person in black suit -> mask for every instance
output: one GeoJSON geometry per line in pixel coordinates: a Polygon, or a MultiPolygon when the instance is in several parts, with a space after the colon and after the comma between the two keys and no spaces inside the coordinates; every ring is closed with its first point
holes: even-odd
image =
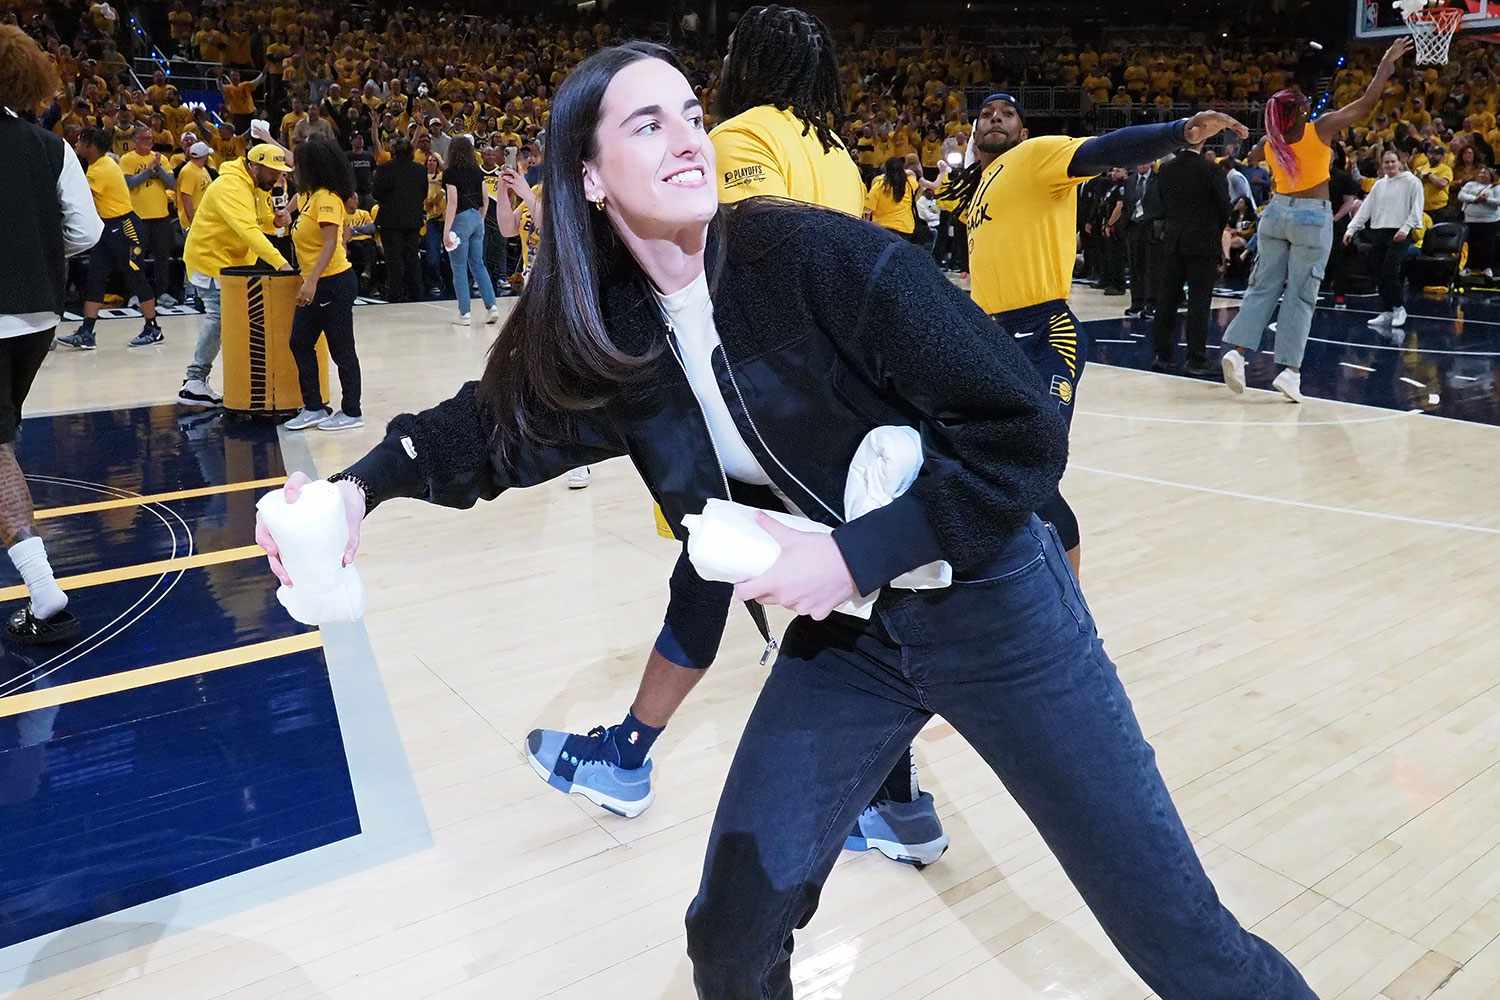
{"type": "Polygon", "coordinates": [[[1223,255],[1223,234],[1230,212],[1226,174],[1204,158],[1201,145],[1183,148],[1160,170],[1157,182],[1165,223],[1157,297],[1158,311],[1153,324],[1154,350],[1153,371],[1173,370],[1176,316],[1185,279],[1189,288],[1185,336],[1188,343],[1187,374],[1209,375],[1216,371],[1207,364],[1206,347],[1210,305],[1214,284],[1223,255]]]}
{"type": "Polygon", "coordinates": [[[1153,231],[1160,214],[1159,198],[1149,196],[1155,191],[1157,181],[1151,163],[1140,164],[1129,178],[1126,185],[1124,213],[1129,261],[1131,304],[1126,311],[1126,317],[1149,315],[1154,311],[1157,290],[1154,283],[1155,270],[1156,241],[1153,231]]]}
{"type": "Polygon", "coordinates": [[[419,233],[425,219],[424,204],[428,189],[426,169],[413,159],[411,142],[404,137],[398,137],[392,145],[392,159],[376,169],[372,190],[373,199],[379,207],[377,225],[387,264],[387,299],[391,302],[417,301],[422,297],[421,272],[418,249],[419,233]]]}

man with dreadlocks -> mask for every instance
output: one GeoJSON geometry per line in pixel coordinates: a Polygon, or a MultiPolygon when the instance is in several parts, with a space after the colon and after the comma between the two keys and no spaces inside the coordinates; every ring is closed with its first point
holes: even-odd
{"type": "MultiPolygon", "coordinates": [[[[1172,123],[1134,126],[1089,139],[1060,136],[1030,137],[1019,102],[1007,93],[993,93],[985,99],[971,141],[976,160],[951,178],[941,197],[957,199],[968,232],[972,297],[1006,332],[1020,340],[1070,427],[1077,383],[1085,362],[1077,320],[1067,302],[1075,256],[1076,188],[1112,166],[1150,162],[1185,144],[1193,145],[1228,129],[1245,138],[1249,130],[1228,115],[1209,110],[1172,123]]],[[[1078,519],[1059,491],[1037,514],[1056,529],[1076,573],[1082,568],[1078,519]]]]}
{"type": "MultiPolygon", "coordinates": [[[[735,26],[721,77],[718,113],[725,120],[711,132],[719,176],[720,201],[733,202],[756,196],[773,196],[814,204],[858,217],[863,213],[864,188],[857,165],[836,134],[844,116],[836,52],[830,32],[819,18],[796,9],[773,5],[751,8],[735,26]]],[[[649,659],[633,705],[621,724],[581,734],[535,729],[528,738],[528,756],[535,771],[560,790],[579,794],[617,814],[633,817],[644,811],[654,798],[649,750],[679,706],[705,673],[692,663],[666,630],[649,659]]],[[[909,747],[845,841],[849,850],[875,849],[894,860],[921,866],[937,860],[948,844],[931,795],[919,789],[909,747]]],[[[763,507],[783,507],[783,500],[767,492],[763,507]]],[[[755,618],[770,642],[762,611],[755,607],[755,618]]]]}

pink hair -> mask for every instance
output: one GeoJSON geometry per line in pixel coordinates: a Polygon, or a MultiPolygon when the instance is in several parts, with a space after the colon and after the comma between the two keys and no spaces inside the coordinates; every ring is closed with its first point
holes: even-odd
{"type": "Polygon", "coordinates": [[[1296,174],[1298,165],[1296,157],[1290,145],[1285,138],[1285,131],[1290,126],[1303,102],[1302,96],[1294,90],[1284,89],[1275,93],[1265,105],[1265,128],[1267,139],[1276,162],[1289,174],[1296,174]]]}

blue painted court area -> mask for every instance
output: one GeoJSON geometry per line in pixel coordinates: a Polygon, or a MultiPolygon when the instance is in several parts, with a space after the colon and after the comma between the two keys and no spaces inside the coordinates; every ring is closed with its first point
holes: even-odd
{"type": "MultiPolygon", "coordinates": [[[[154,408],[28,419],[18,443],[53,562],[84,625],[84,638],[71,648],[5,649],[0,666],[0,948],[356,835],[361,827],[320,636],[290,619],[274,599],[274,583],[253,551],[254,501],[275,483],[245,486],[285,474],[273,427],[226,422],[220,415],[154,408]],[[142,502],[138,497],[209,490],[205,495],[142,502]]],[[[0,589],[20,582],[7,562],[0,569],[0,589]]],[[[22,599],[10,590],[7,609],[22,599]]]]}
{"type": "MultiPolygon", "coordinates": [[[[1500,426],[1500,299],[1470,295],[1452,298],[1412,296],[1407,306],[1410,315],[1399,343],[1389,334],[1366,325],[1380,310],[1375,297],[1350,297],[1343,309],[1324,303],[1316,312],[1302,371],[1302,389],[1308,396],[1500,426]]],[[[1087,321],[1089,361],[1145,370],[1152,364],[1151,320],[1125,318],[1087,321]]],[[[1252,388],[1267,388],[1277,371],[1271,354],[1275,335],[1268,330],[1261,345],[1264,352],[1250,361],[1247,380],[1252,388]]],[[[1221,337],[1238,310],[1229,307],[1213,310],[1208,340],[1210,362],[1216,361],[1221,337]]],[[[1183,362],[1182,317],[1178,317],[1177,360],[1183,362]]]]}

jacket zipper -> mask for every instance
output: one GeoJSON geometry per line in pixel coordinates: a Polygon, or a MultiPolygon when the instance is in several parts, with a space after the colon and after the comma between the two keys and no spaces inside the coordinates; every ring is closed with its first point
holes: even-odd
{"type": "MultiPolygon", "coordinates": [[[[661,310],[661,316],[668,334],[667,343],[684,376],[704,423],[724,489],[726,500],[733,501],[728,477],[710,427],[707,414],[692,388],[691,378],[675,343],[675,327],[665,310],[661,310]]],[[[770,632],[763,607],[757,617],[753,611],[760,605],[752,605],[752,614],[767,643],[758,663],[763,667],[779,647],[779,642],[770,632]]]]}
{"type": "Polygon", "coordinates": [[[809,496],[811,497],[842,525],[846,520],[835,511],[788,469],[769,447],[754,421],[739,387],[725,350],[721,343],[720,350],[728,376],[747,421],[761,446],[781,470],[809,496]]]}

